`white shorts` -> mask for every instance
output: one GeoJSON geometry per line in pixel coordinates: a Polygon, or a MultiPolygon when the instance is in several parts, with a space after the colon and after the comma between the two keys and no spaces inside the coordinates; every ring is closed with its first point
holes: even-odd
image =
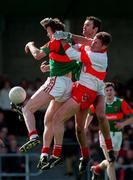
{"type": "MultiPolygon", "coordinates": [[[[110,132],[110,134],[112,141],[114,151],[120,151],[122,143],[122,132],[121,131],[119,132],[110,132]]],[[[99,132],[99,137],[100,147],[105,146],[105,143],[104,138],[100,130],[99,132]]]]}
{"type": "Polygon", "coordinates": [[[105,88],[105,84],[104,83],[100,86],[99,86],[97,94],[97,96],[102,95],[100,96],[105,96],[104,90],[105,88]]]}
{"type": "Polygon", "coordinates": [[[71,78],[65,76],[61,76],[57,77],[56,76],[52,77],[48,77],[44,84],[40,87],[42,89],[47,93],[54,97],[56,101],[61,102],[63,102],[67,100],[71,97],[72,86],[72,82],[71,78]]]}

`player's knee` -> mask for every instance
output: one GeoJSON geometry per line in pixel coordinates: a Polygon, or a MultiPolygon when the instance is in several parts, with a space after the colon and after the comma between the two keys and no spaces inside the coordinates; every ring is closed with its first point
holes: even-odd
{"type": "Polygon", "coordinates": [[[22,109],[23,114],[27,114],[30,110],[30,113],[34,113],[35,112],[33,108],[27,105],[25,105],[22,109]]]}
{"type": "Polygon", "coordinates": [[[44,122],[44,127],[46,128],[50,128],[52,126],[52,122],[47,120],[45,121],[44,122]]]}
{"type": "Polygon", "coordinates": [[[53,126],[58,126],[58,124],[59,124],[61,120],[60,119],[60,114],[59,116],[57,112],[52,118],[51,123],[52,121],[53,126]]]}
{"type": "Polygon", "coordinates": [[[63,120],[62,122],[58,117],[60,116],[53,116],[51,123],[53,128],[54,126],[54,130],[57,131],[58,131],[59,128],[63,128],[61,127],[64,126],[63,120]]]}

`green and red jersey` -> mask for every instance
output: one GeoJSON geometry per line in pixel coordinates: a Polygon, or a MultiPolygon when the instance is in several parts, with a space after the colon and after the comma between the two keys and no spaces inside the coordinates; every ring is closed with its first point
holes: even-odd
{"type": "MultiPolygon", "coordinates": [[[[110,127],[110,131],[116,132],[118,131],[122,131],[117,129],[115,127],[115,123],[118,122],[125,121],[123,120],[127,117],[132,117],[133,115],[133,109],[129,106],[125,100],[117,97],[115,97],[113,102],[111,103],[106,103],[106,118],[108,119],[110,127]]],[[[91,114],[94,114],[95,113],[95,109],[93,105],[91,105],[89,110],[91,114]]]]}
{"type": "Polygon", "coordinates": [[[50,77],[55,76],[62,76],[70,72],[74,73],[73,74],[77,73],[77,72],[79,68],[79,66],[77,62],[75,61],[70,61],[70,60],[67,55],[66,55],[62,45],[61,45],[60,41],[58,41],[54,39],[52,39],[52,40],[45,45],[46,46],[41,47],[41,51],[42,50],[48,55],[49,55],[50,72],[50,77]],[[60,62],[56,61],[58,58],[62,58],[63,59],[61,60],[65,62],[60,62]],[[57,52],[57,54],[53,56],[54,51],[56,54],[57,52]]]}

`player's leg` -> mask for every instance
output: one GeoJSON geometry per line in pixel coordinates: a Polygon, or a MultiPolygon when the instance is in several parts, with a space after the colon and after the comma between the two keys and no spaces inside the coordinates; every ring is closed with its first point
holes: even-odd
{"type": "MultiPolygon", "coordinates": [[[[101,164],[101,169],[103,166],[103,169],[107,169],[107,174],[110,180],[116,180],[115,164],[116,163],[112,162],[110,164],[109,159],[109,155],[106,147],[105,145],[102,149],[105,156],[106,160],[105,160],[99,164],[101,164]]],[[[116,151],[114,151],[115,159],[118,155],[118,152],[116,151]]]]}
{"type": "Polygon", "coordinates": [[[74,115],[79,111],[80,107],[80,105],[72,98],[71,98],[66,102],[65,102],[55,114],[53,118],[54,129],[55,143],[58,144],[62,144],[62,140],[63,140],[62,134],[64,134],[64,122],[74,115]]]}
{"type": "MultiPolygon", "coordinates": [[[[74,115],[75,114],[80,111],[80,107],[82,109],[87,109],[90,105],[91,104],[93,103],[95,98],[96,98],[96,92],[90,89],[86,88],[86,87],[79,84],[76,84],[78,85],[74,87],[72,91],[72,98],[71,98],[63,104],[59,110],[56,113],[53,118],[54,127],[55,145],[62,145],[63,136],[62,136],[64,133],[64,122],[74,115]]],[[[84,110],[84,116],[88,115],[86,114],[88,113],[84,110]]],[[[81,120],[82,122],[81,113],[80,115],[81,120]]],[[[83,126],[83,131],[84,129],[84,124],[83,126]]],[[[53,152],[56,152],[56,148],[55,151],[53,152]]],[[[86,118],[84,117],[83,117],[84,119],[86,118]]],[[[53,154],[54,156],[54,153],[53,154]]]]}
{"type": "Polygon", "coordinates": [[[22,109],[25,121],[28,131],[29,132],[30,132],[36,129],[35,124],[35,118],[34,113],[42,107],[42,106],[47,107],[47,106],[49,103],[53,98],[50,94],[46,93],[43,89],[39,89],[29,100],[25,106],[22,108],[24,109],[22,109]]]}
{"type": "Polygon", "coordinates": [[[73,97],[77,100],[75,101],[80,102],[80,108],[81,110],[77,112],[76,117],[76,132],[77,136],[80,146],[82,158],[80,159],[79,170],[80,173],[83,173],[86,169],[89,159],[89,151],[88,147],[87,138],[85,130],[85,123],[88,112],[88,110],[89,106],[93,103],[96,98],[97,93],[94,91],[86,87],[79,84],[78,85],[76,91],[73,92],[73,97]]]}
{"type": "Polygon", "coordinates": [[[52,153],[52,157],[51,155],[48,166],[50,166],[50,168],[51,168],[58,164],[62,161],[62,159],[60,155],[61,155],[62,144],[64,132],[64,122],[74,115],[75,113],[79,111],[80,107],[80,105],[73,99],[71,98],[63,104],[57,111],[54,116],[53,119],[54,134],[54,148],[52,153]]]}
{"type": "Polygon", "coordinates": [[[49,168],[49,166],[46,166],[46,165],[48,161],[48,154],[49,156],[50,147],[53,137],[53,133],[52,118],[56,111],[60,108],[63,103],[64,102],[58,102],[54,100],[52,100],[49,105],[45,114],[44,121],[44,126],[43,141],[43,147],[42,147],[40,159],[37,167],[43,170],[49,168]]]}
{"type": "MultiPolygon", "coordinates": [[[[108,153],[109,151],[113,151],[112,141],[110,135],[110,130],[109,123],[105,115],[105,97],[102,95],[98,95],[96,99],[95,104],[96,113],[99,123],[99,127],[104,137],[105,141],[105,143],[107,147],[108,153]]],[[[113,152],[111,152],[109,155],[112,153],[112,156],[110,157],[110,161],[114,161],[115,159],[114,155],[113,157],[113,152]]]]}
{"type": "Polygon", "coordinates": [[[95,104],[96,114],[99,122],[99,126],[102,132],[104,137],[106,138],[110,138],[110,133],[109,133],[110,131],[109,124],[105,116],[105,97],[102,95],[98,95],[96,99],[95,104]]]}
{"type": "MultiPolygon", "coordinates": [[[[99,136],[100,146],[102,148],[104,155],[106,159],[104,160],[99,164],[95,166],[92,166],[92,171],[93,177],[92,175],[92,180],[95,179],[96,179],[96,177],[100,174],[101,170],[107,169],[107,173],[110,179],[113,180],[113,179],[115,180],[116,179],[115,170],[114,162],[110,162],[110,158],[111,154],[110,155],[109,157],[109,153],[111,153],[111,152],[112,151],[108,152],[105,142],[104,138],[101,132],[99,132],[99,136]]],[[[113,156],[114,154],[116,158],[117,157],[118,151],[119,150],[121,146],[122,138],[121,133],[119,133],[117,134],[116,132],[116,136],[113,132],[113,135],[111,131],[111,137],[113,144],[113,146],[114,150],[115,150],[113,156]]]]}
{"type": "MultiPolygon", "coordinates": [[[[122,132],[120,131],[118,132],[110,132],[112,141],[113,143],[113,145],[115,156],[116,159],[118,156],[118,154],[121,148],[122,142],[122,132]]],[[[114,163],[109,163],[108,167],[107,168],[107,172],[109,179],[113,180],[114,179],[116,178],[115,171],[114,163]]],[[[105,153],[104,154],[106,153],[106,157],[105,155],[106,159],[110,160],[109,159],[109,153],[108,155],[107,151],[106,147],[103,149],[105,153]]]]}
{"type": "Polygon", "coordinates": [[[61,93],[62,93],[62,91],[60,92],[59,90],[60,86],[61,87],[59,83],[62,82],[58,77],[54,77],[50,78],[47,78],[46,82],[42,85],[30,99],[27,103],[22,110],[23,112],[24,117],[26,126],[27,126],[28,131],[30,140],[20,148],[21,153],[22,152],[25,152],[29,150],[37,144],[38,144],[38,134],[36,130],[35,122],[35,118],[34,113],[42,107],[47,107],[49,103],[52,99],[55,99],[55,97],[61,95],[57,93],[59,92],[61,93]]]}
{"type": "MultiPolygon", "coordinates": [[[[110,163],[108,159],[109,159],[108,152],[106,146],[104,146],[106,145],[102,146],[102,148],[104,155],[106,159],[104,160],[99,164],[95,166],[93,166],[91,167],[92,173],[92,180],[98,179],[97,178],[100,174],[102,170],[106,170],[107,168],[107,173],[110,180],[116,180],[115,165],[115,163],[113,162],[110,163]]],[[[115,153],[116,158],[118,153],[116,152],[115,152],[115,153]]]]}
{"type": "Polygon", "coordinates": [[[62,106],[63,102],[58,102],[54,100],[52,100],[49,105],[45,114],[44,121],[44,126],[43,141],[43,146],[50,147],[53,136],[53,126],[52,119],[57,110],[62,106]]]}
{"type": "MultiPolygon", "coordinates": [[[[72,86],[72,82],[70,78],[64,76],[62,77],[57,77],[57,82],[55,87],[51,93],[55,97],[55,101],[53,101],[51,102],[49,107],[46,113],[45,119],[44,140],[44,147],[42,150],[42,152],[46,154],[47,152],[48,151],[52,136],[54,136],[50,134],[53,133],[53,129],[55,129],[54,124],[54,119],[52,119],[52,118],[57,110],[61,107],[63,103],[69,99],[71,95],[72,86]]],[[[62,144],[55,144],[53,148],[52,156],[51,156],[49,161],[47,165],[46,165],[41,168],[42,170],[50,168],[60,163],[62,159],[60,158],[62,150],[62,144]]],[[[62,135],[61,133],[60,137],[63,138],[64,133],[62,130],[62,135]]],[[[58,117],[60,118],[61,114],[60,113],[58,117]]],[[[56,137],[54,137],[55,141],[56,143],[56,137]]]]}
{"type": "Polygon", "coordinates": [[[34,113],[43,106],[45,106],[46,107],[53,98],[52,96],[44,91],[43,88],[39,88],[41,89],[37,90],[35,94],[31,97],[27,103],[22,109],[23,114],[26,126],[29,134],[29,138],[30,140],[20,148],[21,153],[22,152],[26,152],[33,148],[35,146],[39,144],[40,142],[38,134],[36,128],[35,122],[35,118],[34,113]]]}
{"type": "Polygon", "coordinates": [[[84,133],[84,128],[86,117],[88,113],[88,109],[84,109],[86,110],[80,110],[80,111],[76,113],[75,117],[75,121],[76,133],[77,139],[81,147],[83,147],[81,146],[85,147],[87,143],[87,138],[85,132],[84,133]]]}
{"type": "Polygon", "coordinates": [[[82,156],[80,159],[79,167],[79,171],[80,173],[86,170],[87,165],[89,160],[89,150],[87,138],[84,127],[85,125],[85,121],[88,113],[88,109],[84,109],[86,110],[81,110],[78,112],[77,113],[75,117],[75,123],[76,133],[77,139],[79,143],[81,152],[81,156],[82,156]]]}

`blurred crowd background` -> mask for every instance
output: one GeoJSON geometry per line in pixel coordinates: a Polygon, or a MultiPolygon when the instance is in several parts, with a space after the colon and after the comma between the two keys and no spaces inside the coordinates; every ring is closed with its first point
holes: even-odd
{"type": "MultiPolygon", "coordinates": [[[[27,94],[27,98],[25,103],[43,82],[41,78],[38,78],[34,81],[29,81],[24,79],[15,85],[8,77],[1,73],[0,80],[0,138],[4,140],[5,147],[0,147],[0,153],[19,153],[18,149],[23,143],[27,137],[27,131],[25,127],[24,121],[20,121],[16,113],[11,111],[10,107],[10,103],[9,99],[8,94],[11,88],[16,85],[20,85],[26,90],[27,94]]],[[[78,174],[76,171],[79,157],[80,157],[79,150],[79,146],[77,142],[75,134],[74,121],[74,116],[65,124],[65,129],[63,151],[63,156],[65,159],[65,164],[64,173],[61,177],[72,177],[77,180],[78,174]]],[[[117,177],[121,180],[132,179],[133,169],[132,167],[124,168],[119,165],[133,165],[133,125],[125,127],[123,131],[123,142],[122,146],[117,162],[117,177]]],[[[91,160],[92,164],[98,163],[103,159],[103,155],[100,146],[99,148],[98,133],[98,122],[95,116],[91,125],[88,129],[88,142],[91,152],[91,160]]],[[[126,83],[121,83],[117,78],[112,79],[116,86],[117,95],[125,99],[130,105],[133,109],[133,79],[129,79],[126,83]]],[[[25,165],[26,165],[24,157],[5,157],[2,161],[2,172],[25,172],[25,165]]],[[[42,109],[36,112],[36,116],[37,128],[41,137],[43,132],[43,119],[46,109],[42,109]]],[[[40,148],[32,152],[40,154],[40,148]]],[[[25,179],[24,177],[21,179],[25,179]]]]}

